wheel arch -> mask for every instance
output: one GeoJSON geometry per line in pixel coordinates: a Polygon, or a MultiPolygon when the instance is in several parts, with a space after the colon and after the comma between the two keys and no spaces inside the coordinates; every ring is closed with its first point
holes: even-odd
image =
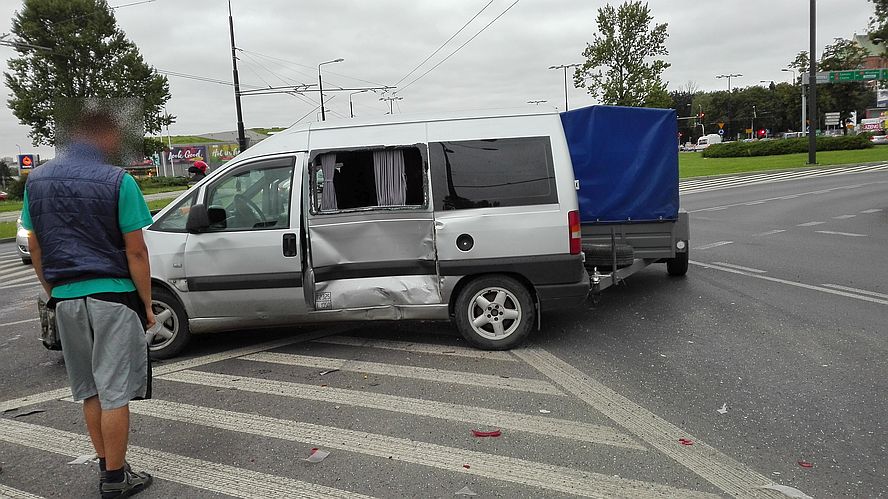
{"type": "MultiPolygon", "coordinates": [[[[472,274],[461,277],[454,287],[450,294],[448,306],[448,313],[451,319],[455,316],[455,304],[460,294],[465,287],[475,280],[486,277],[495,276],[506,276],[515,279],[525,286],[533,299],[538,312],[540,308],[539,300],[536,288],[530,280],[525,276],[519,273],[511,272],[486,272],[484,273],[472,274]]],[[[539,328],[539,320],[540,314],[537,312],[537,325],[539,328]]]]}

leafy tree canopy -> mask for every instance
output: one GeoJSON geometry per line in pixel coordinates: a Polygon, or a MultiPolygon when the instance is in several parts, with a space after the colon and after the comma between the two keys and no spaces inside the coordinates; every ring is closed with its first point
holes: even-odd
{"type": "Polygon", "coordinates": [[[608,4],[598,10],[597,23],[598,31],[584,51],[585,63],[575,71],[574,79],[576,87],[583,87],[605,104],[628,106],[644,106],[665,107],[669,105],[668,93],[661,79],[662,72],[671,65],[658,57],[669,55],[664,45],[667,35],[667,23],[652,25],[653,18],[647,4],[640,1],[628,1],[616,8],[608,4]]]}
{"type": "Polygon", "coordinates": [[[888,57],[888,0],[870,0],[874,5],[875,12],[873,16],[870,20],[870,25],[871,29],[870,38],[874,41],[881,39],[880,43],[883,48],[883,56],[888,57]]]}
{"type": "Polygon", "coordinates": [[[12,19],[12,32],[22,45],[17,45],[18,56],[7,61],[10,71],[4,74],[6,84],[12,92],[7,104],[20,122],[31,127],[30,135],[34,144],[56,144],[56,112],[60,102],[93,98],[137,98],[142,100],[144,130],[148,133],[158,132],[163,124],[172,121],[173,117],[162,114],[163,106],[170,97],[167,78],[145,63],[137,48],[118,27],[113,13],[105,0],[24,0],[22,8],[12,19]],[[46,48],[35,49],[26,45],[46,48]]]}

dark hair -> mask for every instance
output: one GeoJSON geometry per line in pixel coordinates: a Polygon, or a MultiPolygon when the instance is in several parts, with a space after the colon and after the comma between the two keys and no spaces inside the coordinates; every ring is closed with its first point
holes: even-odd
{"type": "Polygon", "coordinates": [[[113,112],[102,109],[92,109],[90,110],[83,110],[78,117],[74,120],[72,131],[77,134],[92,135],[115,132],[121,132],[121,127],[118,118],[113,112]]]}

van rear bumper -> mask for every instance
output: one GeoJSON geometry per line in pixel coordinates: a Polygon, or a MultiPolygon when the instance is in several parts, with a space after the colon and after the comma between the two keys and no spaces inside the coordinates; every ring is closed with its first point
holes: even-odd
{"type": "Polygon", "coordinates": [[[537,285],[535,287],[540,304],[541,311],[547,311],[559,309],[576,307],[582,305],[588,296],[591,290],[590,280],[587,272],[583,268],[581,280],[577,282],[568,284],[544,285],[537,285]]]}

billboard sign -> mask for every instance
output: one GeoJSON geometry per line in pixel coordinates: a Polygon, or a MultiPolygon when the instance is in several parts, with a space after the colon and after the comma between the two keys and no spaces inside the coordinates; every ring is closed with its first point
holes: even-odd
{"type": "Polygon", "coordinates": [[[234,143],[226,143],[224,144],[210,144],[207,146],[208,150],[208,164],[215,165],[220,165],[235,157],[240,152],[238,144],[234,143]]]}
{"type": "Polygon", "coordinates": [[[37,160],[36,155],[32,154],[22,154],[17,156],[19,168],[21,170],[29,170],[34,168],[37,164],[37,160]]]}
{"type": "Polygon", "coordinates": [[[884,108],[888,107],[888,89],[877,89],[877,105],[876,107],[880,108],[884,108]]]}
{"type": "Polygon", "coordinates": [[[172,148],[166,153],[168,161],[174,165],[181,165],[190,164],[196,161],[201,160],[206,161],[207,155],[207,145],[187,145],[185,146],[176,146],[172,148]]]}

